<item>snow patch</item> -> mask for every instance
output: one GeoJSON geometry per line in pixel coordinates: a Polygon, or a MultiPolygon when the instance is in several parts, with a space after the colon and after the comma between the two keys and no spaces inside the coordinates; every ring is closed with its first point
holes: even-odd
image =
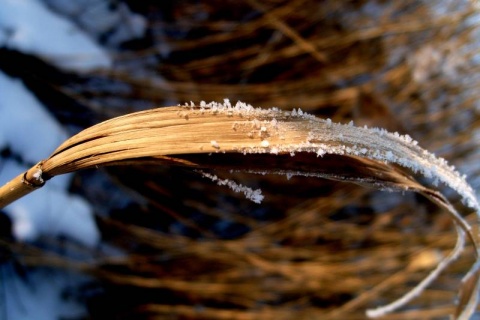
{"type": "MultiPolygon", "coordinates": [[[[69,195],[66,189],[71,179],[71,175],[63,175],[54,179],[41,189],[19,200],[4,209],[12,217],[14,234],[18,240],[31,241],[42,235],[64,235],[88,246],[94,246],[99,240],[99,234],[94,221],[91,210],[87,203],[79,197],[69,195]]],[[[21,82],[10,79],[0,72],[0,88],[2,88],[2,98],[0,102],[0,137],[3,137],[3,143],[24,161],[33,164],[46,157],[62,142],[66,139],[67,135],[62,128],[46,111],[36,98],[26,90],[21,82]]],[[[7,159],[2,161],[0,173],[0,186],[12,178],[30,169],[7,159]]],[[[41,169],[36,174],[36,178],[41,178],[41,169]]]]}
{"type": "Polygon", "coordinates": [[[40,160],[49,156],[52,151],[61,143],[69,137],[64,130],[52,117],[44,108],[42,104],[26,89],[22,82],[9,78],[0,71],[0,88],[2,88],[0,103],[0,137],[3,136],[9,146],[14,153],[21,155],[23,160],[32,163],[36,163],[40,160]]]}
{"type": "Polygon", "coordinates": [[[109,45],[116,46],[120,45],[122,42],[137,38],[142,36],[146,29],[147,22],[145,18],[138,14],[132,13],[125,3],[119,2],[114,6],[109,1],[87,0],[66,1],[62,0],[43,0],[47,5],[51,9],[57,13],[67,17],[69,20],[73,21],[95,38],[104,37],[109,45]]]}
{"type": "Polygon", "coordinates": [[[79,71],[88,71],[99,68],[109,68],[112,64],[110,57],[93,41],[71,22],[58,16],[50,11],[37,0],[2,0],[0,14],[0,46],[3,46],[39,56],[62,68],[79,71]]]}

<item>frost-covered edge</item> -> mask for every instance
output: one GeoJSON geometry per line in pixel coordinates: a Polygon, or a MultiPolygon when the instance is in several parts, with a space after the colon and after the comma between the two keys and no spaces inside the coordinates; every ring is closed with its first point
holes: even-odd
{"type": "MultiPolygon", "coordinates": [[[[306,141],[292,145],[274,145],[263,139],[258,147],[247,147],[242,150],[243,153],[269,153],[276,154],[280,153],[311,152],[315,153],[319,156],[329,154],[359,156],[388,163],[393,163],[409,169],[432,180],[433,184],[443,183],[457,192],[462,198],[465,205],[476,210],[480,215],[480,206],[473,190],[466,180],[466,175],[462,175],[444,159],[436,156],[432,153],[420,147],[417,142],[408,135],[402,135],[397,132],[392,133],[380,128],[358,127],[354,126],[352,121],[348,124],[335,123],[328,119],[320,119],[299,109],[294,109],[290,111],[283,111],[277,108],[264,109],[255,107],[239,101],[234,105],[230,103],[229,99],[225,99],[223,103],[201,101],[197,107],[194,102],[187,103],[182,107],[218,114],[233,115],[252,118],[254,122],[258,119],[270,118],[270,126],[282,125],[287,128],[295,129],[294,124],[288,121],[278,120],[284,118],[293,119],[297,118],[306,122],[310,131],[306,141]],[[328,142],[336,142],[340,145],[333,145],[328,142]]],[[[215,140],[215,149],[219,147],[215,140]]]]}

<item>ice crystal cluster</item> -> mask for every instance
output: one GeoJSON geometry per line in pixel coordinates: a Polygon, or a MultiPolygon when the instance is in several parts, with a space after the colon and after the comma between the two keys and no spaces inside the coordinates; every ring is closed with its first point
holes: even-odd
{"type": "MultiPolygon", "coordinates": [[[[402,135],[397,132],[392,133],[380,128],[358,127],[351,122],[347,124],[334,123],[329,119],[321,119],[304,112],[300,108],[289,111],[283,111],[277,108],[261,109],[242,102],[232,104],[226,98],[223,103],[213,102],[207,103],[202,101],[197,107],[193,102],[184,106],[195,112],[217,114],[241,117],[247,121],[233,122],[232,130],[243,132],[258,144],[239,147],[237,151],[247,154],[252,153],[290,154],[294,156],[296,152],[305,152],[316,153],[318,157],[328,154],[356,156],[399,165],[432,180],[433,184],[442,182],[457,192],[462,198],[466,205],[478,211],[479,205],[474,192],[467,182],[465,178],[443,159],[420,147],[417,142],[407,135],[402,135]]],[[[218,152],[221,148],[220,141],[211,141],[211,146],[218,152]]]]}
{"type": "Polygon", "coordinates": [[[246,198],[256,203],[261,203],[264,197],[259,189],[254,190],[246,186],[239,184],[232,180],[226,179],[221,179],[214,175],[204,172],[200,172],[203,176],[210,179],[216,183],[221,186],[225,185],[235,192],[240,192],[244,194],[246,198]]]}

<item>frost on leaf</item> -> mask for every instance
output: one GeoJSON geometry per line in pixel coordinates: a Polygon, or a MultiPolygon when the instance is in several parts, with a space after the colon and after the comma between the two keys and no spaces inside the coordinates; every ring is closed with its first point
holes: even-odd
{"type": "MultiPolygon", "coordinates": [[[[478,202],[472,189],[458,172],[444,160],[421,148],[410,136],[397,133],[390,133],[383,129],[353,126],[353,121],[346,125],[335,123],[330,120],[319,119],[299,109],[295,109],[290,112],[285,112],[275,108],[269,109],[255,108],[243,102],[231,103],[227,98],[223,103],[209,102],[201,102],[198,108],[187,103],[186,108],[216,115],[226,115],[230,117],[241,117],[244,121],[232,120],[230,127],[236,132],[241,132],[254,142],[258,141],[256,145],[248,145],[236,147],[242,153],[266,153],[265,148],[271,145],[275,145],[275,153],[289,153],[293,155],[298,152],[313,152],[320,156],[327,154],[358,156],[380,161],[397,164],[425,177],[446,184],[454,190],[462,197],[465,204],[472,208],[478,208],[478,202]]],[[[223,142],[217,139],[209,141],[212,147],[218,150],[223,142]]]]}
{"type": "Polygon", "coordinates": [[[200,171],[203,177],[209,178],[211,180],[215,182],[220,186],[228,186],[232,191],[236,192],[240,192],[244,194],[246,198],[250,200],[255,203],[259,204],[263,201],[264,197],[260,189],[254,190],[246,186],[239,184],[232,180],[226,179],[221,179],[214,175],[204,172],[200,171]]]}
{"type": "MultiPolygon", "coordinates": [[[[462,199],[463,204],[475,210],[478,216],[480,212],[480,207],[474,191],[467,182],[465,178],[444,160],[422,148],[410,136],[389,132],[384,129],[354,126],[353,121],[347,124],[334,123],[331,119],[323,120],[297,109],[287,112],[275,108],[269,109],[260,109],[241,102],[232,105],[228,100],[223,103],[201,103],[202,109],[214,115],[238,116],[233,131],[237,134],[243,133],[237,144],[232,143],[231,150],[247,155],[252,154],[289,155],[294,156],[299,153],[313,153],[322,159],[327,155],[333,155],[355,157],[377,161],[384,164],[393,164],[406,168],[415,174],[428,178],[432,186],[440,182],[454,190],[462,199]]],[[[424,290],[462,251],[466,234],[472,240],[477,250],[477,257],[479,252],[477,237],[472,233],[470,225],[465,221],[442,195],[423,186],[408,187],[404,185],[404,190],[408,189],[422,193],[434,202],[448,211],[458,226],[457,230],[458,238],[457,245],[450,255],[441,261],[433,272],[412,291],[393,303],[383,308],[369,311],[368,316],[380,316],[399,308],[424,290]]],[[[216,183],[227,185],[234,190],[245,192],[248,198],[255,194],[244,187],[222,180],[216,183]]],[[[480,273],[480,262],[470,270],[469,275],[480,273]]],[[[391,190],[387,183],[379,182],[374,186],[387,190],[391,190]]],[[[216,148],[219,142],[224,149],[223,141],[212,141],[212,146],[216,148]]],[[[476,302],[474,295],[467,300],[476,302]]],[[[295,173],[290,172],[286,173],[288,178],[295,173]]],[[[259,199],[253,196],[254,201],[259,199]]]]}
{"type": "MultiPolygon", "coordinates": [[[[381,315],[397,308],[422,291],[462,251],[465,236],[469,237],[475,247],[478,260],[479,247],[477,237],[470,226],[441,193],[418,183],[391,163],[407,169],[412,173],[427,178],[432,184],[443,183],[458,193],[465,205],[480,213],[480,208],[474,192],[463,176],[444,160],[422,148],[411,137],[376,128],[356,127],[353,123],[343,124],[317,118],[299,109],[288,112],[275,108],[267,109],[255,108],[241,101],[233,105],[228,99],[221,103],[201,102],[199,106],[189,103],[182,107],[162,108],[144,111],[109,120],[85,130],[65,142],[43,163],[44,176],[49,177],[99,165],[115,164],[125,160],[158,159],[166,156],[185,155],[196,153],[210,153],[213,147],[219,153],[233,153],[261,159],[292,156],[294,161],[310,152],[315,161],[308,166],[283,172],[286,176],[319,172],[328,178],[372,185],[377,188],[389,190],[411,190],[423,194],[439,206],[447,210],[457,226],[458,241],[456,247],[416,289],[389,306],[370,312],[370,316],[381,315]],[[337,166],[349,161],[368,162],[381,170],[377,172],[365,170],[363,176],[334,177],[320,167],[334,156],[339,162],[337,166]],[[108,152],[98,152],[102,150],[108,146],[108,152]],[[179,109],[184,117],[178,118],[179,109]],[[392,180],[385,179],[391,173],[392,180]]],[[[462,286],[462,292],[468,292],[459,301],[468,306],[476,304],[476,292],[467,288],[479,288],[480,262],[472,267],[462,286]]],[[[242,192],[251,200],[258,203],[263,199],[260,190],[253,190],[229,180],[219,179],[214,175],[204,174],[221,185],[226,185],[236,192],[242,192]]],[[[267,167],[262,172],[275,173],[275,168],[267,167]]],[[[466,307],[463,314],[468,316],[471,309],[466,307]]]]}
{"type": "MultiPolygon", "coordinates": [[[[320,156],[327,154],[358,156],[380,161],[397,164],[425,177],[445,184],[457,192],[462,198],[465,204],[471,208],[478,210],[479,205],[474,192],[463,176],[458,173],[454,167],[448,165],[447,161],[438,157],[419,146],[417,142],[407,135],[402,135],[397,132],[391,133],[383,129],[353,126],[353,121],[345,125],[333,122],[329,119],[325,120],[317,118],[299,109],[287,113],[275,108],[269,109],[255,108],[243,102],[238,102],[234,105],[225,99],[225,103],[210,102],[210,103],[201,102],[199,107],[206,111],[215,114],[227,114],[241,117],[250,123],[250,130],[244,133],[250,138],[254,140],[257,133],[260,138],[260,147],[246,146],[240,151],[246,154],[251,153],[264,153],[267,142],[262,133],[267,133],[267,126],[276,130],[269,130],[269,145],[276,144],[275,150],[279,153],[289,153],[293,155],[298,152],[313,152],[320,156]],[[274,143],[275,139],[282,143],[274,143]]],[[[220,141],[212,140],[210,145],[218,150],[220,141]]],[[[234,125],[237,132],[241,127],[241,122],[236,121],[234,125]]]]}

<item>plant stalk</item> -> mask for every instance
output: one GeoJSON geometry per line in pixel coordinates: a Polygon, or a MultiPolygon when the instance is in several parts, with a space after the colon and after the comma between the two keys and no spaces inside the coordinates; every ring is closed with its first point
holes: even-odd
{"type": "Polygon", "coordinates": [[[25,172],[19,175],[2,186],[0,188],[0,209],[4,208],[11,203],[35,190],[43,186],[45,182],[42,176],[42,170],[41,168],[43,161],[42,161],[37,164],[25,172]]]}

